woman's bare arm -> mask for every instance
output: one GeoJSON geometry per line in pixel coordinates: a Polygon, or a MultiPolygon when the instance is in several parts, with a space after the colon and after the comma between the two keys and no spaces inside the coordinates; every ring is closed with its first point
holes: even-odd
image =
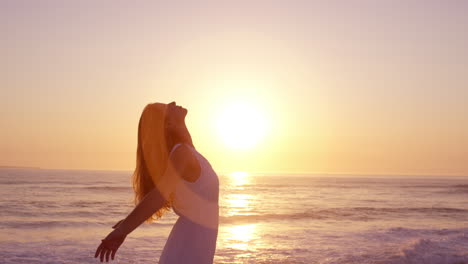
{"type": "MultiPolygon", "coordinates": [[[[104,239],[98,247],[95,254],[95,258],[99,256],[102,263],[105,257],[106,261],[108,261],[110,256],[113,260],[118,249],[125,239],[128,234],[130,233],[140,225],[153,214],[161,208],[165,202],[168,195],[167,191],[171,191],[171,189],[164,189],[162,194],[160,191],[156,186],[144,197],[126,218],[122,220],[112,228],[116,228],[104,239]]],[[[187,151],[186,147],[179,147],[171,154],[167,168],[161,180],[164,180],[167,185],[165,185],[174,187],[173,183],[178,181],[176,180],[187,171],[188,166],[187,151]]]]}
{"type": "Polygon", "coordinates": [[[120,232],[126,235],[130,233],[140,225],[162,207],[165,201],[164,197],[161,194],[157,188],[153,188],[138,204],[132,211],[117,227],[120,232]]]}
{"type": "MultiPolygon", "coordinates": [[[[155,187],[144,197],[132,211],[117,227],[121,233],[127,235],[130,233],[140,225],[163,206],[166,200],[159,190],[159,189],[155,187]]],[[[178,147],[172,154],[169,159],[169,161],[172,166],[168,165],[165,174],[172,174],[170,175],[165,175],[162,177],[177,177],[184,172],[187,166],[186,150],[182,147],[178,147]]]]}
{"type": "Polygon", "coordinates": [[[121,221],[115,226],[112,228],[116,227],[101,243],[98,247],[95,253],[95,258],[100,256],[100,261],[103,262],[104,258],[109,262],[109,256],[113,260],[116,253],[121,244],[123,243],[127,235],[135,229],[155,212],[161,208],[164,202],[164,197],[160,193],[157,188],[152,189],[140,202],[125,219],[121,221]]]}

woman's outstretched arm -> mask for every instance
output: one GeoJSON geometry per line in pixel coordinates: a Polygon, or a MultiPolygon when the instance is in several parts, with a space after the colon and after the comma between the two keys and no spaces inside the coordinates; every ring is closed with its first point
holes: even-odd
{"type": "MultiPolygon", "coordinates": [[[[105,238],[96,250],[95,256],[96,258],[99,254],[101,262],[103,261],[105,256],[107,262],[109,259],[110,254],[113,260],[117,250],[123,242],[128,234],[129,234],[162,207],[166,200],[167,195],[166,193],[162,194],[156,186],[141,200],[128,216],[116,225],[114,230],[105,238]]],[[[172,179],[172,185],[175,179],[182,173],[185,171],[186,166],[186,153],[183,148],[177,148],[170,157],[168,165],[162,179],[172,179]]]]}
{"type": "Polygon", "coordinates": [[[130,213],[116,228],[122,233],[126,235],[130,234],[132,231],[142,224],[145,220],[149,218],[157,211],[162,207],[165,202],[164,198],[156,187],[144,196],[144,197],[136,206],[130,213]]]}
{"type": "Polygon", "coordinates": [[[95,258],[99,256],[101,263],[105,258],[108,263],[110,255],[112,261],[118,249],[124,241],[127,235],[135,229],[155,212],[161,208],[165,201],[163,197],[160,193],[157,188],[153,188],[138,204],[127,217],[116,225],[114,230],[104,239],[98,247],[95,253],[95,258]]]}
{"type": "Polygon", "coordinates": [[[167,192],[174,188],[168,186],[173,185],[177,182],[176,178],[178,178],[185,172],[188,165],[188,160],[187,156],[190,152],[185,145],[180,147],[175,149],[169,158],[169,161],[163,176],[162,181],[172,179],[170,182],[166,181],[167,190],[160,190],[156,187],[151,190],[138,204],[126,218],[117,225],[116,229],[120,229],[120,232],[126,235],[130,233],[140,225],[147,219],[149,218],[164,205],[169,195],[167,192]]]}

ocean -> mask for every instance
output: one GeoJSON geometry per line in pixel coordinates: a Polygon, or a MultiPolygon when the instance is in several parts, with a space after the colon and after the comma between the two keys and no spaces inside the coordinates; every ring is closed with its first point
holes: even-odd
{"type": "MultiPolygon", "coordinates": [[[[387,264],[408,263],[455,264],[468,263],[468,177],[449,177],[346,175],[270,175],[237,173],[220,176],[220,223],[214,263],[325,263],[372,263],[387,264]]],[[[99,263],[93,256],[100,242],[111,230],[111,226],[124,217],[132,210],[131,172],[28,169],[4,169],[0,170],[0,263],[99,263]]],[[[177,216],[171,211],[158,222],[141,226],[128,236],[116,255],[115,263],[156,263],[177,216]]]]}

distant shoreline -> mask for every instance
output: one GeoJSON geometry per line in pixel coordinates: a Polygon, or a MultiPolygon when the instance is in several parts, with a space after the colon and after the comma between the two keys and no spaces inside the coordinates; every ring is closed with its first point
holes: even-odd
{"type": "Polygon", "coordinates": [[[0,166],[0,169],[7,168],[22,169],[41,169],[40,167],[36,167],[20,166],[0,166]]]}

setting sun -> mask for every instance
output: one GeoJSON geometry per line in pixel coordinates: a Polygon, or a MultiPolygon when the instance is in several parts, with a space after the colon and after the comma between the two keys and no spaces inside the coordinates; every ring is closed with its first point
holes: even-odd
{"type": "Polygon", "coordinates": [[[242,102],[237,102],[226,106],[221,111],[216,121],[217,121],[216,126],[218,135],[223,143],[229,147],[235,149],[247,149],[252,147],[258,143],[264,137],[267,125],[266,118],[259,109],[255,105],[242,102]]]}

